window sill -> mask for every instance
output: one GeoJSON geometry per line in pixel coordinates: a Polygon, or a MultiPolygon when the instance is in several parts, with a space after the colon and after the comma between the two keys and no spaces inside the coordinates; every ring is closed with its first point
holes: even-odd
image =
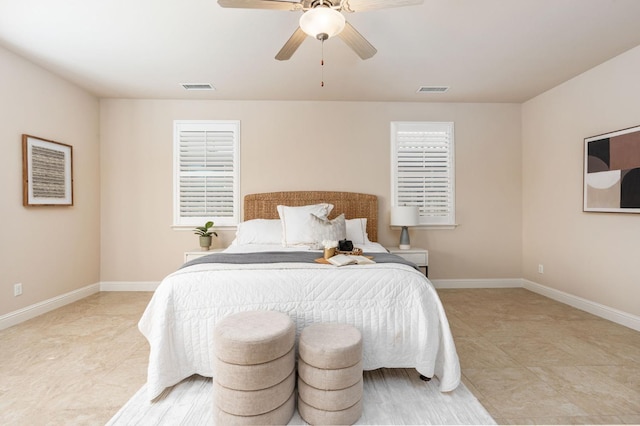
{"type": "MultiPolygon", "coordinates": [[[[193,231],[196,226],[175,225],[171,225],[170,228],[175,231],[193,231]]],[[[214,231],[225,230],[235,230],[237,229],[237,225],[230,225],[220,226],[216,225],[210,230],[214,231]]]]}
{"type": "Polygon", "coordinates": [[[452,230],[459,226],[459,224],[444,224],[440,225],[419,225],[415,227],[411,227],[414,228],[419,229],[448,230],[452,230]]]}
{"type": "MultiPolygon", "coordinates": [[[[425,225],[409,226],[410,230],[418,229],[427,230],[452,230],[457,228],[461,224],[445,224],[437,225],[439,224],[435,224],[431,225],[425,225]]],[[[398,226],[391,226],[391,229],[398,230],[402,229],[402,227],[398,226]]]]}

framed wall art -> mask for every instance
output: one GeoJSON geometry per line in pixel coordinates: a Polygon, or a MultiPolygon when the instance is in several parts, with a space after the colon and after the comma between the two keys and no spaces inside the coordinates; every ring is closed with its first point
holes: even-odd
{"type": "Polygon", "coordinates": [[[597,136],[589,137],[584,140],[584,176],[583,211],[588,212],[607,212],[640,213],[640,125],[636,127],[620,130],[597,136]]]}
{"type": "Polygon", "coordinates": [[[23,160],[23,206],[73,206],[72,146],[28,135],[22,134],[23,160]]]}

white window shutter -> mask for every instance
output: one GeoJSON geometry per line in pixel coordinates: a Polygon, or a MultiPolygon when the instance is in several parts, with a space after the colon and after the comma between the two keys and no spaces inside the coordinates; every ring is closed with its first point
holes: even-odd
{"type": "Polygon", "coordinates": [[[199,226],[212,219],[216,226],[237,225],[239,217],[239,122],[213,121],[176,121],[174,125],[175,129],[174,156],[175,165],[174,182],[174,226],[199,226]]]}
{"type": "Polygon", "coordinates": [[[455,225],[454,147],[453,122],[391,122],[392,155],[392,198],[394,206],[418,206],[420,210],[420,225],[455,225]]]}

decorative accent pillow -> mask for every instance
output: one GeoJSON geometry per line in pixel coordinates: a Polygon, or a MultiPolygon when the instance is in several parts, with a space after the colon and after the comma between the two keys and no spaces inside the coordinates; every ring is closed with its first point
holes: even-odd
{"type": "Polygon", "coordinates": [[[277,208],[280,219],[282,223],[282,246],[308,245],[314,243],[313,237],[310,230],[311,219],[310,215],[313,214],[321,218],[327,218],[334,206],[327,203],[303,206],[290,206],[278,205],[277,208]]]}
{"type": "Polygon", "coordinates": [[[313,243],[321,243],[326,240],[337,241],[345,239],[346,235],[346,226],[344,213],[331,220],[324,218],[317,217],[316,215],[311,214],[311,228],[313,243]]]}
{"type": "Polygon", "coordinates": [[[366,230],[367,222],[367,218],[360,218],[356,219],[350,219],[346,220],[346,239],[351,241],[355,244],[365,244],[369,242],[368,236],[366,230]]]}
{"type": "Polygon", "coordinates": [[[282,225],[280,219],[252,219],[238,224],[236,234],[236,244],[282,244],[282,225]]]}

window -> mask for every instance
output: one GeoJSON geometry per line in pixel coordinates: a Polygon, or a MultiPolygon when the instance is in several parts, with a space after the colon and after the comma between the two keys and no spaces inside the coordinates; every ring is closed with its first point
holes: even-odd
{"type": "Polygon", "coordinates": [[[391,122],[391,150],[392,206],[418,206],[420,211],[420,225],[455,225],[454,162],[454,126],[452,122],[391,122]]]}
{"type": "Polygon", "coordinates": [[[239,221],[239,155],[240,121],[183,121],[174,121],[174,226],[202,226],[206,221],[213,220],[216,226],[235,226],[239,221]]]}

